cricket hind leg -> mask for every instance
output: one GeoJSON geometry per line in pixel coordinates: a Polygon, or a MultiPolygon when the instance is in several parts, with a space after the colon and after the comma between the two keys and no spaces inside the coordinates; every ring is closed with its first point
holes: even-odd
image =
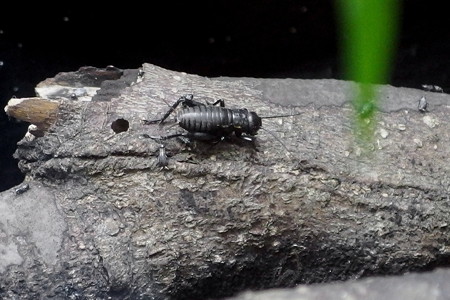
{"type": "Polygon", "coordinates": [[[213,103],[206,102],[206,104],[193,100],[193,94],[186,94],[188,95],[181,96],[169,109],[163,116],[161,119],[149,120],[143,120],[144,125],[157,124],[155,123],[161,124],[167,119],[180,104],[184,107],[190,107],[201,106],[210,105],[214,106],[218,105],[221,107],[225,107],[225,103],[223,99],[218,100],[213,103]]]}
{"type": "Polygon", "coordinates": [[[201,103],[193,100],[193,95],[191,94],[186,94],[188,95],[181,96],[169,109],[163,116],[161,119],[149,120],[142,120],[145,125],[153,124],[157,124],[155,123],[161,124],[168,118],[170,114],[172,114],[175,109],[181,104],[185,107],[187,106],[191,107],[201,105],[205,105],[201,103]]]}
{"type": "Polygon", "coordinates": [[[218,105],[221,107],[225,107],[225,103],[223,99],[220,99],[212,103],[206,101],[206,104],[193,100],[193,96],[192,94],[188,94],[182,97],[186,98],[185,99],[183,103],[183,106],[186,107],[203,106],[207,105],[210,106],[214,106],[218,105]]]}
{"type": "Polygon", "coordinates": [[[216,101],[213,103],[209,103],[211,102],[206,101],[208,105],[215,106],[216,106],[218,103],[220,107],[225,107],[225,103],[223,99],[220,99],[216,101]]]}

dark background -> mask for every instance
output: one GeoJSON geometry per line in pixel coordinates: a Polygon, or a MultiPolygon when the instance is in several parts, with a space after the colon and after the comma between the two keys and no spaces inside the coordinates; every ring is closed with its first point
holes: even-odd
{"type": "MultiPolygon", "coordinates": [[[[205,3],[192,1],[164,1],[165,4],[153,1],[142,4],[122,2],[94,8],[91,3],[74,2],[62,5],[28,4],[9,4],[10,8],[4,7],[0,13],[0,165],[0,192],[22,182],[24,176],[17,170],[17,162],[12,157],[16,144],[25,134],[28,124],[8,120],[3,108],[11,97],[34,97],[34,88],[38,82],[64,71],[74,71],[83,66],[105,67],[110,64],[120,68],[138,68],[144,63],[151,63],[170,69],[207,76],[237,76],[316,79],[329,78],[343,79],[339,61],[339,37],[333,0],[295,1],[270,0],[252,1],[216,0],[205,3]]],[[[444,1],[403,1],[400,22],[399,46],[389,84],[396,86],[420,88],[421,84],[435,84],[447,89],[450,69],[450,22],[444,1]]]]}

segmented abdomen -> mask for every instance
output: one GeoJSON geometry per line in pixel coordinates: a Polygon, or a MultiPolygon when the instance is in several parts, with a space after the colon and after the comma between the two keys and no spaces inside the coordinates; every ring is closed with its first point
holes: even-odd
{"type": "Polygon", "coordinates": [[[215,106],[203,106],[195,106],[182,109],[176,116],[180,126],[186,130],[193,132],[213,133],[226,131],[231,133],[233,130],[233,113],[231,109],[215,106]]]}

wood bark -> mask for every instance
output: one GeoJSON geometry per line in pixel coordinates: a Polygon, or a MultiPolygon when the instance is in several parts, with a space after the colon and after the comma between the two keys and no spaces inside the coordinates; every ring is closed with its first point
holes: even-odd
{"type": "MultiPolygon", "coordinates": [[[[354,141],[350,100],[355,83],[333,80],[230,78],[209,78],[167,70],[145,63],[142,70],[124,70],[120,77],[106,75],[103,80],[94,80],[106,70],[85,69],[61,74],[40,86],[39,98],[58,102],[56,116],[42,137],[28,134],[20,141],[15,155],[26,178],[27,189],[14,188],[0,194],[0,297],[89,299],[203,299],[230,296],[240,291],[344,280],[377,275],[398,274],[448,265],[450,250],[449,150],[450,146],[448,116],[450,95],[379,85],[380,101],[376,135],[369,147],[363,148],[354,141]],[[182,131],[178,125],[144,125],[142,120],[160,118],[181,95],[192,94],[199,102],[223,99],[229,108],[246,108],[263,116],[300,113],[296,116],[265,120],[254,143],[233,139],[214,144],[196,141],[187,144],[177,139],[164,141],[169,157],[168,170],[157,166],[160,143],[143,135],[161,136],[182,131]],[[416,109],[421,96],[427,96],[429,112],[421,113],[416,109]]],[[[16,118],[12,105],[5,110],[16,118]]]]}

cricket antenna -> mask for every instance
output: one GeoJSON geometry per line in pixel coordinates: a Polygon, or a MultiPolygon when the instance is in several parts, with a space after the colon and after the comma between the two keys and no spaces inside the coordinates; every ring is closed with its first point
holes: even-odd
{"type": "MultiPolygon", "coordinates": [[[[259,127],[274,137],[286,150],[288,154],[288,156],[291,152],[282,141],[279,137],[269,130],[264,128],[265,127],[259,127]]],[[[287,117],[296,116],[301,114],[303,113],[296,113],[292,114],[282,115],[264,116],[260,117],[262,119],[276,118],[287,117]]]]}
{"type": "Polygon", "coordinates": [[[262,127],[259,129],[262,129],[268,133],[278,141],[286,150],[289,155],[291,152],[281,140],[279,137],[269,130],[262,127]]]}
{"type": "Polygon", "coordinates": [[[261,119],[278,118],[285,117],[288,117],[300,115],[303,113],[296,113],[294,114],[282,115],[266,116],[260,116],[261,119]]]}

